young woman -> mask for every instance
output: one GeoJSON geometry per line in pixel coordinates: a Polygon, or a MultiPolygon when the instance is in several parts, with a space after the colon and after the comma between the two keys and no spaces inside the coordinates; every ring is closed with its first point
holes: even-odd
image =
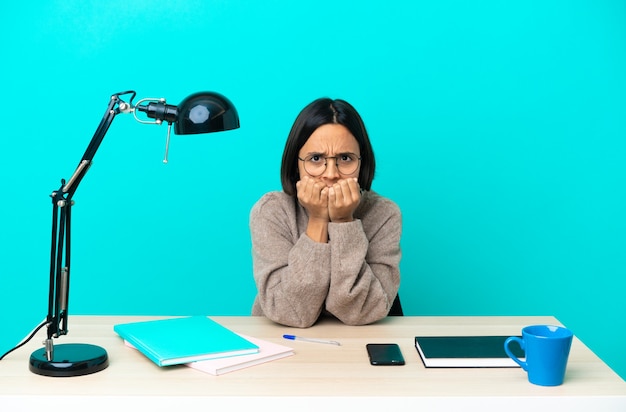
{"type": "Polygon", "coordinates": [[[399,265],[400,259],[401,213],[396,204],[370,190],[375,170],[374,154],[363,122],[357,111],[346,101],[323,98],[314,101],[302,110],[291,129],[284,149],[281,168],[282,191],[266,193],[251,209],[250,220],[253,254],[253,270],[258,293],[253,305],[252,314],[265,316],[277,323],[297,327],[310,327],[322,316],[334,316],[346,324],[357,325],[372,323],[388,315],[397,295],[400,281],[399,265]]]}

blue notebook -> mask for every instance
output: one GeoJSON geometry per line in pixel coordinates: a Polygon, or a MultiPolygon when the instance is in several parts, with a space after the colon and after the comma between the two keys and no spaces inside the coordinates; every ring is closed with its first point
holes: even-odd
{"type": "Polygon", "coordinates": [[[158,365],[163,366],[182,364],[198,361],[225,357],[251,354],[260,352],[258,346],[225,327],[207,317],[199,316],[138,322],[114,325],[114,330],[117,334],[158,365]]]}

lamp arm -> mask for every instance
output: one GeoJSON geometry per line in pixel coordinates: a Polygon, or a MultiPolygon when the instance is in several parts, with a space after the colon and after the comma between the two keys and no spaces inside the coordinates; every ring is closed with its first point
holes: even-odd
{"type": "Polygon", "coordinates": [[[52,228],[48,314],[46,319],[47,327],[47,338],[44,344],[48,361],[53,359],[53,349],[52,338],[67,334],[68,330],[67,324],[70,275],[71,229],[71,208],[73,204],[72,198],[78,186],[88,170],[97,151],[116,115],[120,113],[127,113],[133,111],[132,100],[135,95],[135,91],[129,91],[112,95],[103,117],[78,166],[68,182],[62,179],[60,188],[51,194],[53,206],[52,217],[52,228]],[[120,95],[133,94],[128,103],[122,101],[120,95]]]}
{"type": "Polygon", "coordinates": [[[67,198],[71,198],[77,187],[91,165],[93,159],[111,124],[117,114],[122,113],[128,113],[133,111],[132,101],[136,94],[134,91],[126,91],[128,92],[117,93],[112,95],[106,110],[100,123],[81,160],[70,180],[61,186],[62,192],[67,193],[67,198]],[[122,101],[120,95],[132,94],[129,103],[122,101]]]}

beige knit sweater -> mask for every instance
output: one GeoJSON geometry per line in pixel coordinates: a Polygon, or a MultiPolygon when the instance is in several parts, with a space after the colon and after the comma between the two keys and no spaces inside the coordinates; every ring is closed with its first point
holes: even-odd
{"type": "Polygon", "coordinates": [[[398,291],[400,280],[399,266],[400,260],[401,212],[395,203],[371,191],[364,192],[360,204],[354,214],[355,221],[346,223],[328,223],[329,243],[319,243],[312,240],[305,233],[308,220],[307,212],[294,198],[282,192],[271,192],[265,195],[253,206],[250,216],[254,276],[258,293],[252,308],[252,315],[263,315],[277,323],[297,327],[310,327],[323,315],[332,315],[348,325],[360,325],[374,322],[386,316],[398,291]]]}

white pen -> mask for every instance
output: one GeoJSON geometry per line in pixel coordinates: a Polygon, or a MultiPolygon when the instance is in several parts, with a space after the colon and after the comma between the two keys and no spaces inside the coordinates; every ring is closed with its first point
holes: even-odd
{"type": "Polygon", "coordinates": [[[283,338],[291,340],[297,340],[316,343],[329,344],[334,345],[341,346],[341,343],[337,341],[320,339],[312,338],[301,337],[293,335],[283,335],[283,338]]]}

